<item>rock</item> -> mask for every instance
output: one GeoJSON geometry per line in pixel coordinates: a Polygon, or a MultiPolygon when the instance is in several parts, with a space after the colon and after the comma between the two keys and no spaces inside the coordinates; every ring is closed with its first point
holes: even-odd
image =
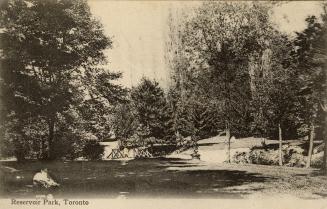
{"type": "Polygon", "coordinates": [[[33,185],[36,186],[40,186],[46,188],[48,188],[60,186],[60,185],[53,180],[49,175],[47,169],[42,169],[42,170],[34,175],[33,180],[33,185]]]}

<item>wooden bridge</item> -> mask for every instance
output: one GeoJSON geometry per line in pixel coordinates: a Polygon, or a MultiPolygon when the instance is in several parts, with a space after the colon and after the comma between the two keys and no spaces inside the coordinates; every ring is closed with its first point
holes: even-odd
{"type": "Polygon", "coordinates": [[[169,143],[161,144],[153,144],[139,143],[124,141],[119,143],[119,148],[115,149],[112,149],[112,151],[108,156],[107,158],[111,159],[130,158],[148,158],[164,156],[175,151],[175,152],[179,153],[191,148],[195,146],[196,142],[183,138],[176,144],[167,144],[169,143]],[[132,156],[130,156],[130,152],[132,152],[132,156]]]}
{"type": "Polygon", "coordinates": [[[132,158],[149,158],[163,156],[172,152],[176,150],[176,145],[166,144],[154,144],[150,146],[135,147],[131,147],[127,148],[128,147],[122,148],[112,149],[111,153],[106,157],[109,159],[132,158]]]}
{"type": "Polygon", "coordinates": [[[123,149],[112,149],[112,151],[108,156],[107,158],[109,159],[113,159],[130,158],[149,158],[154,157],[152,153],[150,151],[151,147],[140,147],[136,148],[132,148],[128,150],[129,153],[131,149],[132,150],[133,156],[131,156],[125,153],[123,149]]]}
{"type": "Polygon", "coordinates": [[[118,149],[112,149],[112,152],[109,154],[107,158],[112,159],[117,159],[124,158],[124,156],[122,152],[118,149]]]}

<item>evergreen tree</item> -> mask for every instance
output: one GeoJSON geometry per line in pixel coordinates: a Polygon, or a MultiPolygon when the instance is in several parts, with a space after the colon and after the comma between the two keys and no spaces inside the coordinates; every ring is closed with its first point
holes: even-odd
{"type": "Polygon", "coordinates": [[[131,91],[131,96],[133,107],[135,110],[137,119],[142,128],[150,131],[145,137],[154,137],[162,140],[165,136],[165,127],[166,119],[165,115],[166,107],[166,100],[164,92],[156,81],[152,81],[148,79],[143,78],[138,86],[134,87],[131,91]]]}
{"type": "Polygon", "coordinates": [[[114,111],[113,128],[115,134],[117,138],[124,140],[128,139],[134,135],[136,133],[138,126],[139,123],[137,119],[137,114],[130,101],[129,103],[124,103],[116,106],[114,111]]]}

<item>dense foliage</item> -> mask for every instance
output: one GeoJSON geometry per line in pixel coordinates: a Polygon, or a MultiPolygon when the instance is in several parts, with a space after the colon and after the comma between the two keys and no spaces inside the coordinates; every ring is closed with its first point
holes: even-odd
{"type": "Polygon", "coordinates": [[[86,142],[83,148],[82,153],[83,157],[90,160],[101,160],[104,153],[104,147],[101,145],[95,140],[90,140],[86,142]]]}
{"type": "Polygon", "coordinates": [[[113,44],[104,34],[102,25],[92,17],[86,1],[74,0],[11,0],[2,4],[0,9],[1,45],[1,72],[0,76],[1,102],[1,123],[2,155],[14,155],[21,160],[27,158],[52,159],[65,157],[72,159],[86,153],[90,159],[95,159],[90,150],[94,149],[102,151],[97,142],[113,137],[122,140],[133,140],[141,143],[176,143],[178,137],[207,138],[223,132],[239,137],[252,136],[275,139],[293,139],[312,134],[311,140],[326,140],[326,58],[327,11],[326,4],[322,3],[323,13],[320,17],[311,16],[306,19],[306,28],[292,37],[279,31],[270,19],[275,3],[251,2],[205,2],[197,8],[174,18],[172,13],[169,17],[169,37],[166,56],[171,72],[171,85],[166,89],[161,88],[157,81],[144,78],[134,88],[126,89],[111,82],[123,76],[100,67],[108,63],[103,52],[113,44]]]}
{"type": "MultiPolygon", "coordinates": [[[[186,106],[191,102],[198,105],[191,104],[199,111],[204,108],[214,114],[217,120],[215,129],[224,129],[228,126],[234,135],[255,135],[276,138],[278,123],[286,131],[282,134],[287,138],[297,137],[304,133],[298,130],[304,125],[310,125],[304,114],[308,109],[313,108],[311,103],[304,104],[304,97],[315,97],[315,113],[322,112],[318,105],[321,99],[325,97],[326,81],[324,68],[325,50],[324,46],[326,33],[323,28],[323,24],[314,17],[307,18],[308,28],[293,39],[277,30],[269,18],[273,4],[228,2],[207,2],[195,11],[195,16],[185,17],[178,26],[171,24],[171,40],[174,44],[168,46],[169,52],[178,56],[171,56],[170,62],[173,73],[172,78],[175,84],[172,88],[178,96],[180,104],[186,106]],[[315,59],[313,56],[320,56],[315,59]]],[[[213,123],[208,118],[206,124],[213,123]]],[[[310,115],[314,115],[312,111],[310,115]]]]}
{"type": "Polygon", "coordinates": [[[109,82],[119,78],[120,74],[111,73],[104,69],[98,68],[99,64],[106,64],[106,59],[103,51],[111,46],[111,40],[104,35],[102,25],[92,17],[91,13],[86,1],[72,0],[57,1],[49,0],[31,0],[27,1],[17,0],[11,0],[1,4],[0,12],[1,42],[1,100],[3,104],[1,127],[3,143],[12,145],[12,151],[18,159],[33,157],[45,159],[53,159],[65,154],[63,150],[67,149],[66,154],[70,152],[69,145],[73,146],[72,150],[80,150],[77,145],[87,137],[88,133],[93,133],[100,141],[111,133],[108,124],[111,105],[117,102],[124,93],[122,88],[109,82]]]}
{"type": "Polygon", "coordinates": [[[215,135],[221,130],[225,130],[235,136],[255,136],[274,139],[280,137],[288,139],[294,139],[315,133],[312,139],[325,140],[326,112],[326,22],[326,5],[322,4],[324,11],[321,17],[309,17],[305,20],[308,28],[292,37],[279,31],[271,20],[270,16],[275,4],[256,2],[205,2],[191,14],[182,13],[178,16],[179,20],[170,19],[170,40],[167,45],[168,58],[172,73],[173,84],[170,91],[174,91],[175,104],[180,104],[175,107],[175,114],[179,114],[176,124],[189,124],[192,130],[185,134],[196,133],[200,138],[215,135]],[[205,127],[206,136],[201,135],[201,128],[205,127]],[[186,110],[187,114],[182,114],[189,106],[193,109],[186,110]],[[205,117],[208,112],[210,117],[205,117]]]}

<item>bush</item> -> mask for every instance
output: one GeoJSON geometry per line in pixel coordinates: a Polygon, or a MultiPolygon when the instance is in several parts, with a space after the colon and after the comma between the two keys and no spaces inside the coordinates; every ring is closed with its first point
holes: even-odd
{"type": "Polygon", "coordinates": [[[304,167],[306,164],[306,159],[307,157],[303,155],[298,153],[295,153],[291,155],[290,159],[286,162],[286,166],[295,167],[304,167]]]}
{"type": "Polygon", "coordinates": [[[253,150],[251,150],[249,154],[249,159],[250,163],[254,164],[271,165],[277,165],[278,163],[278,151],[277,154],[275,150],[273,150],[255,149],[253,150]]]}
{"type": "Polygon", "coordinates": [[[79,157],[80,157],[82,150],[84,146],[85,140],[84,141],[81,137],[71,134],[67,134],[60,136],[55,138],[55,139],[52,146],[52,151],[51,155],[53,159],[73,160],[79,157]]]}
{"type": "Polygon", "coordinates": [[[232,157],[232,162],[242,164],[250,163],[249,156],[249,152],[236,152],[232,157]]]}
{"type": "Polygon", "coordinates": [[[306,163],[306,156],[304,156],[304,149],[298,146],[283,145],[283,164],[287,165],[285,166],[298,167],[304,167],[306,163]]]}
{"type": "MultiPolygon", "coordinates": [[[[246,163],[266,165],[278,165],[279,163],[279,150],[277,149],[270,149],[254,147],[250,152],[236,152],[234,156],[233,154],[232,161],[232,162],[237,163],[246,163]]],[[[283,148],[283,164],[287,166],[296,167],[304,167],[306,162],[306,156],[303,155],[304,150],[298,146],[294,146],[284,145],[283,148]]],[[[319,160],[316,160],[318,161],[314,163],[318,164],[319,160]]]]}
{"type": "Polygon", "coordinates": [[[104,152],[104,147],[94,140],[89,140],[91,141],[87,141],[83,149],[82,154],[86,159],[93,160],[101,160],[104,152]]]}

